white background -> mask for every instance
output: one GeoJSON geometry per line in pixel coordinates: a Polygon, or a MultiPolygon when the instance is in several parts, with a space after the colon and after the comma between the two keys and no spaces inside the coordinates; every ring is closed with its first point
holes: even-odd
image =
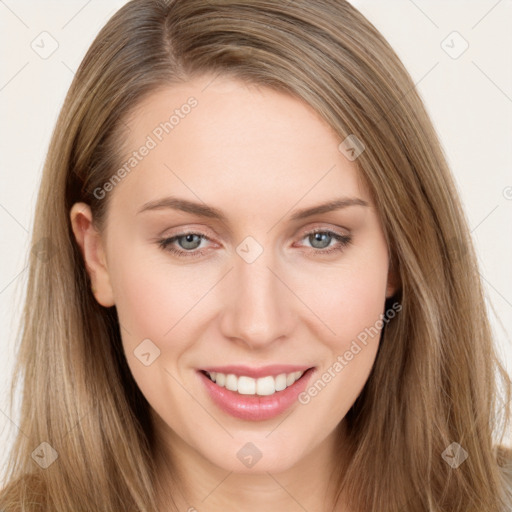
{"type": "MultiPolygon", "coordinates": [[[[512,374],[512,59],[512,0],[353,0],[353,4],[361,10],[385,36],[406,65],[432,117],[458,185],[478,253],[497,345],[502,359],[512,374]],[[445,52],[459,52],[464,41],[452,31],[457,31],[469,45],[468,50],[455,60],[445,52]]],[[[8,418],[7,395],[16,346],[15,331],[22,306],[21,300],[26,279],[26,260],[37,192],[46,151],[61,105],[74,73],[94,37],[114,12],[126,2],[122,0],[76,0],[56,1],[0,0],[0,156],[0,350],[0,469],[16,429],[16,416],[8,418]],[[41,44],[40,33],[47,31],[58,43],[57,51],[43,60],[30,45],[41,44]]]]}

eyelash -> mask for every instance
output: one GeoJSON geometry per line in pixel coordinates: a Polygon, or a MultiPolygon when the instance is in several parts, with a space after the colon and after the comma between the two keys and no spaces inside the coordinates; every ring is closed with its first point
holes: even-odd
{"type": "MultiPolygon", "coordinates": [[[[178,239],[188,235],[196,235],[201,237],[206,240],[210,240],[207,236],[196,232],[185,232],[166,238],[158,240],[158,245],[162,250],[173,253],[179,257],[188,258],[200,257],[205,253],[205,249],[190,251],[181,250],[171,245],[171,244],[178,239]]],[[[341,235],[332,231],[316,229],[305,233],[301,239],[318,233],[327,234],[329,235],[338,242],[338,244],[327,249],[317,249],[313,248],[310,252],[314,255],[322,256],[343,251],[352,241],[351,236],[341,235]]]]}

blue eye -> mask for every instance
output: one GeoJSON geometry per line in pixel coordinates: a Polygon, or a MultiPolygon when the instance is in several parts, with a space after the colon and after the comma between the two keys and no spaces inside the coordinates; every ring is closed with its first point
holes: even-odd
{"type": "Polygon", "coordinates": [[[159,240],[159,245],[162,249],[170,252],[182,257],[200,256],[204,251],[195,251],[198,247],[197,243],[203,239],[210,240],[205,235],[198,233],[194,233],[184,233],[172,237],[159,240]],[[176,242],[180,243],[182,248],[180,249],[173,245],[176,242]]]}
{"type": "MultiPolygon", "coordinates": [[[[184,258],[199,257],[205,253],[205,248],[198,250],[202,240],[210,240],[207,236],[201,233],[187,232],[170,237],[158,240],[158,245],[164,250],[184,258]]],[[[341,251],[353,241],[350,236],[344,235],[328,230],[322,230],[318,229],[306,233],[302,236],[301,240],[308,238],[311,244],[312,249],[310,253],[321,256],[341,251]],[[337,242],[331,246],[332,241],[337,242]]]]}
{"type": "Polygon", "coordinates": [[[351,236],[342,235],[329,231],[316,230],[307,234],[302,238],[308,238],[314,249],[322,254],[329,254],[335,251],[339,251],[343,249],[351,242],[351,236]],[[328,248],[332,240],[339,242],[333,246],[328,248]],[[327,239],[327,245],[323,245],[327,239]],[[314,246],[317,242],[320,246],[314,246]]]}

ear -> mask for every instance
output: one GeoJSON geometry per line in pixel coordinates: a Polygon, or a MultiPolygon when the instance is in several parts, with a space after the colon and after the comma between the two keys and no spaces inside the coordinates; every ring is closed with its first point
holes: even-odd
{"type": "Polygon", "coordinates": [[[100,234],[93,225],[93,220],[90,207],[86,203],[80,202],[74,204],[70,211],[70,218],[73,231],[77,242],[80,247],[84,260],[86,268],[91,280],[92,286],[92,291],[98,303],[105,307],[109,307],[115,305],[113,292],[110,281],[102,238],[100,234]]]}

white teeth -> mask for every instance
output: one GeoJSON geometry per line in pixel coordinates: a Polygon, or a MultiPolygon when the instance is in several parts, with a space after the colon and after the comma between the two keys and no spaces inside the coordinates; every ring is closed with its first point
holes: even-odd
{"type": "Polygon", "coordinates": [[[256,384],[256,394],[264,396],[265,395],[273,395],[276,391],[276,386],[274,377],[270,376],[266,377],[257,379],[256,384]]]}
{"type": "Polygon", "coordinates": [[[246,376],[237,376],[233,374],[225,374],[218,372],[207,372],[211,380],[221,387],[246,395],[258,395],[263,396],[270,395],[283,390],[290,386],[304,374],[303,370],[286,374],[280,374],[275,377],[269,376],[256,379],[246,376]]]}
{"type": "Polygon", "coordinates": [[[287,386],[287,379],[286,374],[279,374],[275,379],[275,389],[276,391],[280,391],[284,390],[287,386]]]}
{"type": "Polygon", "coordinates": [[[256,379],[244,376],[240,376],[238,379],[237,388],[238,393],[248,395],[254,395],[256,392],[256,379]]]}
{"type": "Polygon", "coordinates": [[[228,374],[226,377],[226,381],[225,385],[226,389],[233,391],[237,391],[237,377],[233,374],[228,374]]]}

